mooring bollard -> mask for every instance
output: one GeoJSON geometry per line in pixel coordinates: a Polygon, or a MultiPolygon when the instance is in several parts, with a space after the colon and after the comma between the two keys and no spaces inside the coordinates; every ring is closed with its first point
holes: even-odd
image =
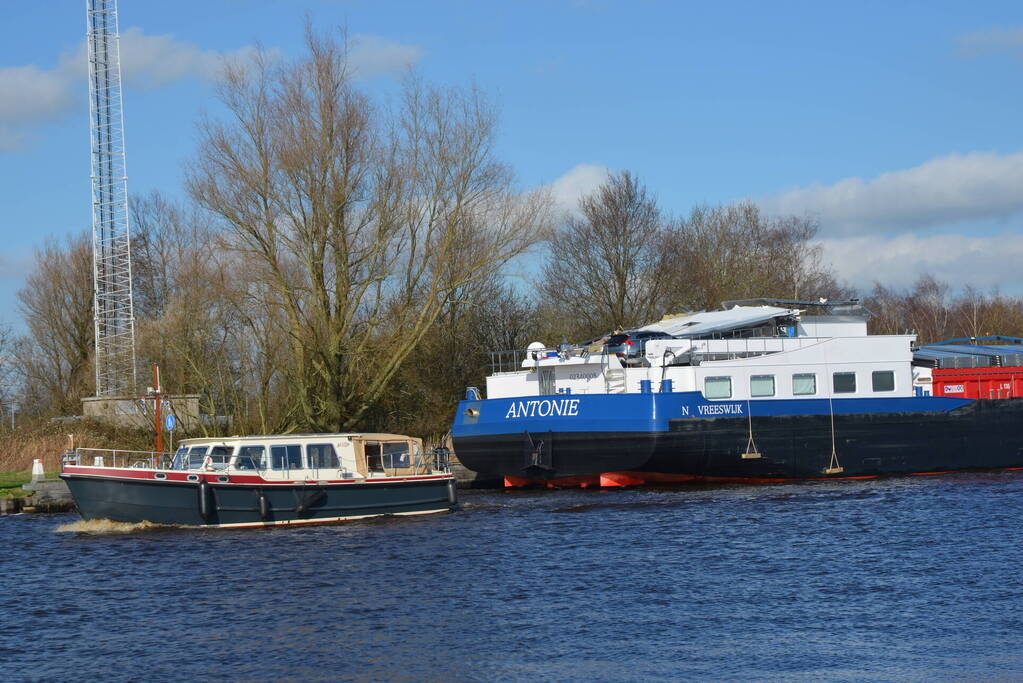
{"type": "Polygon", "coordinates": [[[34,459],[31,474],[31,482],[36,483],[44,480],[45,476],[42,459],[34,459]]]}

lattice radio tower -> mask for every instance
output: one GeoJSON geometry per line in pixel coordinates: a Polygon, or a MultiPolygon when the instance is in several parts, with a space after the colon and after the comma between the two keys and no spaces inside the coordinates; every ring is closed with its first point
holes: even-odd
{"type": "Polygon", "coordinates": [[[91,171],[93,203],[93,250],[96,396],[134,395],[136,388],[134,342],[134,326],[127,191],[117,6],[116,0],[86,0],[90,99],[91,171]]]}

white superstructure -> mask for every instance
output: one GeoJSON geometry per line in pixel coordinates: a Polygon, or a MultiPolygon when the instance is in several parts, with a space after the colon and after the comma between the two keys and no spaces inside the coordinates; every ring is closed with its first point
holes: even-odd
{"type": "Polygon", "coordinates": [[[725,310],[670,317],[639,329],[673,334],[673,338],[646,340],[643,355],[631,359],[607,352],[607,346],[596,344],[585,347],[550,349],[539,343],[531,345],[519,367],[488,376],[486,399],[558,394],[606,394],[669,391],[700,391],[709,400],[898,397],[929,393],[929,370],[912,366],[915,335],[867,335],[866,321],[870,313],[853,301],[842,305],[820,302],[812,315],[805,315],[807,307],[733,305],[725,310]]]}

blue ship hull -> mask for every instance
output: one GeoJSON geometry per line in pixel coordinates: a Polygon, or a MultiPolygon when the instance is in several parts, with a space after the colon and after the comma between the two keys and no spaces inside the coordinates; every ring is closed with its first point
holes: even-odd
{"type": "Polygon", "coordinates": [[[704,480],[778,480],[850,477],[1023,467],[1023,399],[975,400],[941,397],[708,401],[698,392],[573,395],[461,401],[452,430],[455,453],[463,464],[486,478],[503,478],[506,484],[558,482],[606,485],[704,480]]]}

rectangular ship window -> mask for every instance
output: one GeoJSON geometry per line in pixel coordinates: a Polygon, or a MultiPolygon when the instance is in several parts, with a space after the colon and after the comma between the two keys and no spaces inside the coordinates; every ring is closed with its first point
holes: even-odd
{"type": "Polygon", "coordinates": [[[771,397],[775,395],[775,379],[773,375],[752,375],[750,381],[751,397],[771,397]]]}
{"type": "Polygon", "coordinates": [[[370,472],[382,472],[384,469],[383,465],[381,444],[377,442],[366,442],[364,446],[365,455],[367,460],[367,467],[370,472]]]}
{"type": "Polygon", "coordinates": [[[188,452],[188,461],[187,465],[188,469],[195,469],[201,467],[205,458],[208,448],[207,446],[198,446],[196,447],[191,447],[188,452]]]}
{"type": "Polygon", "coordinates": [[[792,387],[793,395],[815,395],[817,391],[816,386],[816,375],[812,373],[803,373],[799,374],[794,374],[792,378],[792,387]]]}
{"type": "Polygon", "coordinates": [[[308,466],[314,469],[335,469],[339,468],[339,461],[332,444],[310,444],[306,446],[308,466]]]}
{"type": "Polygon", "coordinates": [[[236,468],[250,470],[260,470],[265,468],[265,448],[261,445],[248,445],[240,447],[236,460],[236,468]]]}
{"type": "Polygon", "coordinates": [[[872,374],[872,388],[874,392],[886,392],[895,390],[894,371],[874,371],[872,374]]]}
{"type": "Polygon", "coordinates": [[[390,468],[409,467],[410,463],[408,442],[391,442],[383,444],[383,459],[385,467],[390,468]]]}
{"type": "Polygon", "coordinates": [[[833,374],[833,389],[834,393],[856,393],[856,376],[854,372],[837,372],[833,374]]]}
{"type": "Polygon", "coordinates": [[[724,399],[731,398],[731,377],[709,377],[705,378],[705,385],[704,394],[707,399],[724,399]]]}
{"type": "Polygon", "coordinates": [[[274,446],[271,447],[271,467],[276,470],[287,469],[302,469],[301,444],[288,444],[290,445],[274,446]]]}

